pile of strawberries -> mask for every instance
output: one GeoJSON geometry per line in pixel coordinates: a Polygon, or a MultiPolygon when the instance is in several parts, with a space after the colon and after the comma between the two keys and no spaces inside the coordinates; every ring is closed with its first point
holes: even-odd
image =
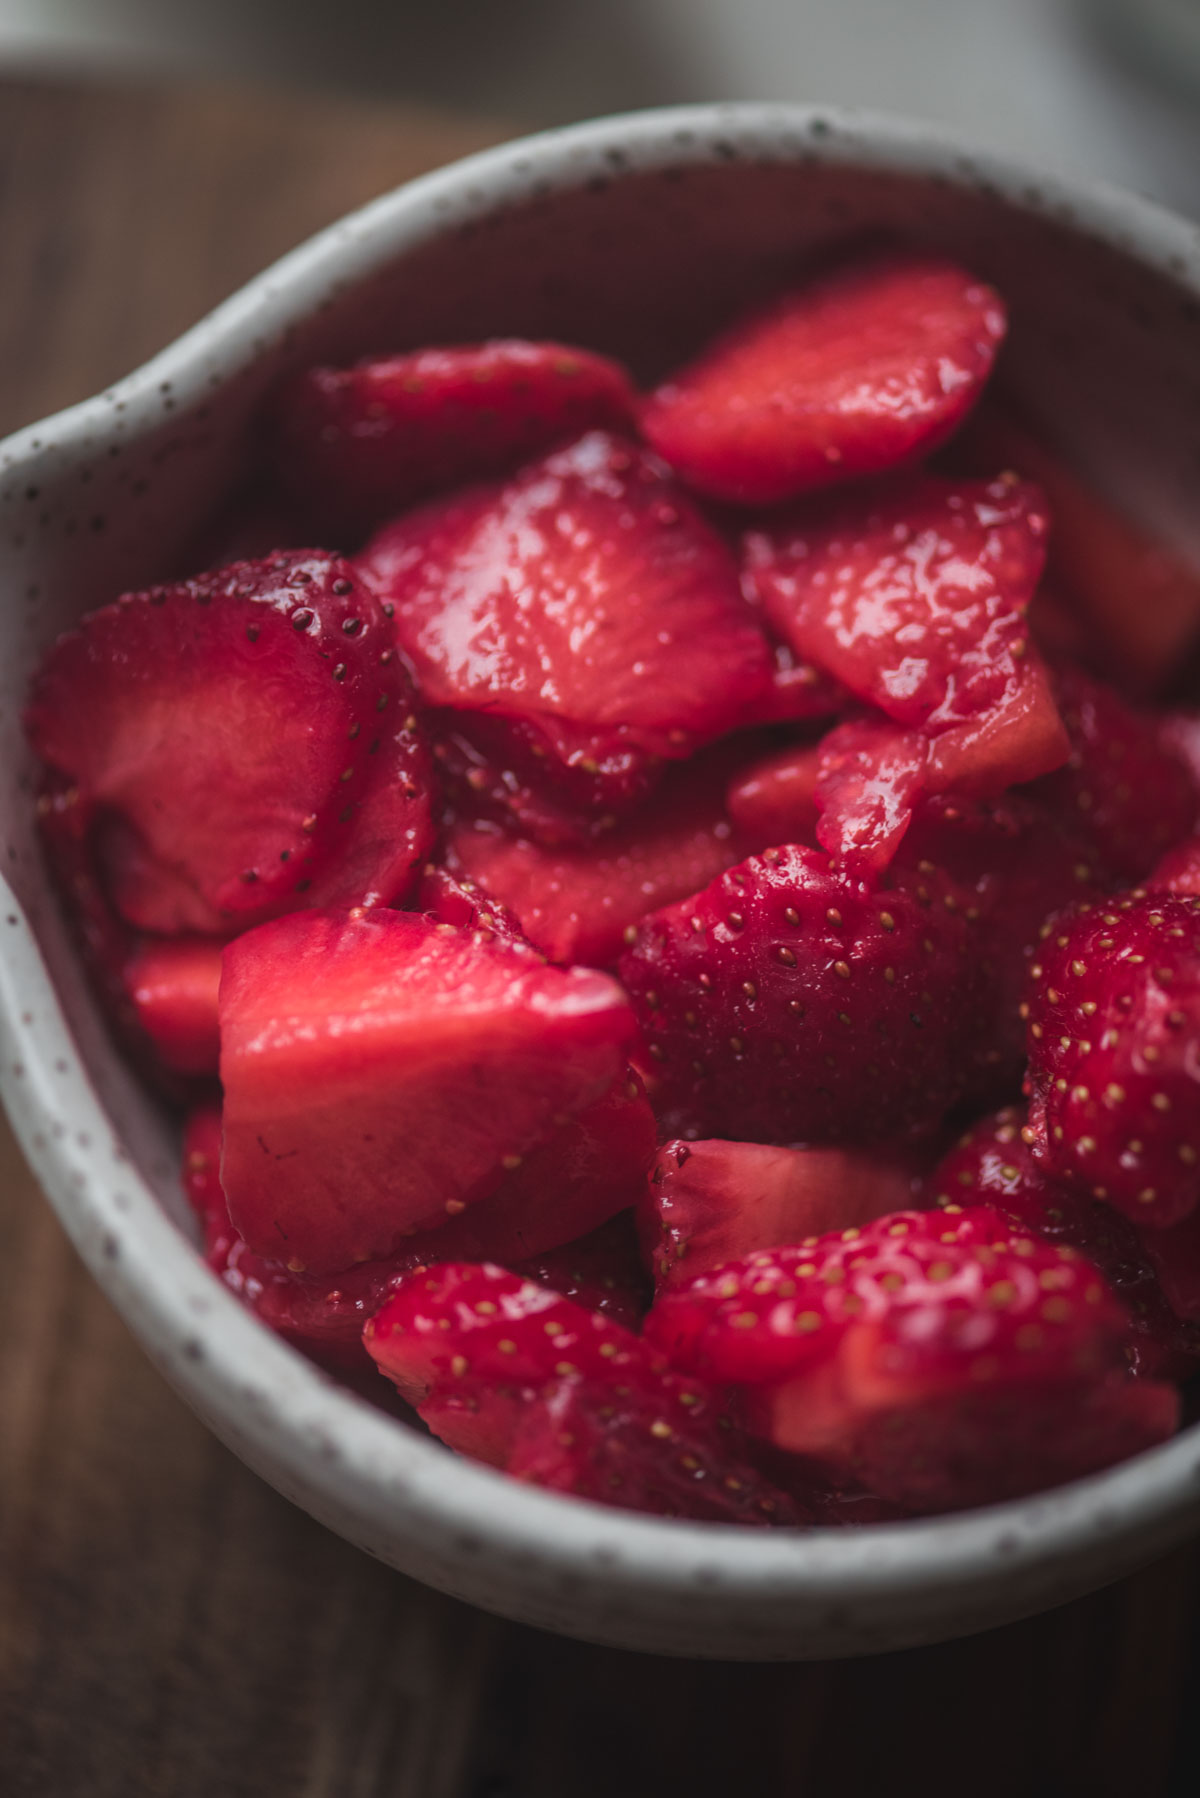
{"type": "Polygon", "coordinates": [[[26,730],[45,771],[39,807],[47,852],[99,993],[127,1055],[188,1116],[183,1169],[213,1269],[271,1328],[364,1390],[383,1373],[438,1438],[527,1482],[668,1516],[759,1524],[861,1523],[1000,1500],[1094,1471],[1171,1435],[1200,1346],[1200,721],[1161,703],[1200,630],[1200,580],[1041,443],[988,381],[1007,326],[1001,297],[943,257],[899,250],[845,255],[741,321],[649,395],[610,359],[559,344],[497,341],[307,371],[277,394],[268,422],[270,498],[240,520],[200,574],[122,597],[57,642],[32,683],[26,730]]]}

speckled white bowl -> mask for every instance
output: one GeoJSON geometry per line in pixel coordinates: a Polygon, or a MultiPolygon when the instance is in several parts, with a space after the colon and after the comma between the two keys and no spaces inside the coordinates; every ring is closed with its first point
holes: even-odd
{"type": "Polygon", "coordinates": [[[551,1629],[632,1648],[677,1654],[767,1659],[844,1655],[931,1641],[1015,1619],[1110,1581],[1174,1544],[1200,1524],[1200,1436],[1194,1431],[1109,1473],[1029,1501],[951,1518],[850,1532],[774,1533],[654,1521],[526,1489],[456,1458],[333,1385],[258,1325],[202,1266],[184,1232],[173,1128],[113,1055],[66,942],[33,838],[29,773],[17,716],[31,666],[56,633],[88,607],[160,575],[253,460],[255,409],[280,371],[320,358],[499,334],[554,335],[628,357],[644,377],[675,361],[739,303],[776,283],[818,243],[884,227],[948,249],[1004,290],[1013,311],[1009,374],[1079,455],[1174,542],[1200,555],[1200,244],[1195,227],[1129,195],[1067,187],[902,122],[761,105],[646,112],[512,143],[415,182],[360,211],[285,258],[126,382],[0,445],[2,616],[0,838],[7,881],[0,910],[0,1088],[24,1147],[78,1249],[164,1374],[224,1441],[284,1494],[373,1555],[452,1594],[551,1629]]]}

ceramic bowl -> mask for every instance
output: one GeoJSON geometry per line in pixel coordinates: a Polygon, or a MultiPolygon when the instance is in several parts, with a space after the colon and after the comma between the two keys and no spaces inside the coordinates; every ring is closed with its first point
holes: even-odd
{"type": "Polygon", "coordinates": [[[286,257],[127,381],[1,445],[0,653],[0,1087],[25,1150],[81,1254],[162,1372],[223,1440],[283,1494],[372,1555],[451,1594],[545,1628],[644,1651],[754,1659],[838,1656],[933,1641],[1022,1617],[1114,1579],[1176,1543],[1200,1523],[1200,1434],[1194,1431],[1100,1476],[1018,1503],[957,1516],[846,1532],[765,1532],[652,1520],[519,1486],[458,1458],[331,1383],[251,1318],[201,1264],[186,1232],[173,1122],[133,1082],[107,1041],[63,932],[33,835],[29,761],[18,725],[30,668],[55,635],[86,609],[176,568],[196,530],[253,467],[256,413],[283,371],[320,359],[508,333],[574,340],[627,359],[643,379],[680,360],[739,305],[776,286],[820,244],[882,229],[947,250],[1002,289],[1013,311],[1008,376],[1074,454],[1169,540],[1200,556],[1200,242],[1194,227],[1137,198],[1049,181],[910,124],[792,107],[724,106],[642,113],[518,141],[421,179],[361,210],[286,257]]]}

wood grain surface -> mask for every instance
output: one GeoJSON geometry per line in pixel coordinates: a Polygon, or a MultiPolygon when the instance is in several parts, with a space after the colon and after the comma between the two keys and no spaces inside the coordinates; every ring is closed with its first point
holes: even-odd
{"type": "MultiPolygon", "coordinates": [[[[161,1382],[83,1271],[5,1130],[0,1138],[0,1793],[5,1798],[655,1798],[677,1794],[861,1798],[886,1793],[1107,1794],[1156,1798],[1200,1792],[1194,1710],[1200,1560],[1188,1550],[1090,1600],[969,1642],[855,1663],[770,1668],[675,1662],[570,1644],[484,1616],[386,1571],[293,1510],[220,1447],[161,1382]]],[[[162,345],[266,261],[345,209],[419,171],[497,138],[498,129],[426,115],[259,93],[0,82],[0,429],[7,430],[93,391],[162,345]]]]}

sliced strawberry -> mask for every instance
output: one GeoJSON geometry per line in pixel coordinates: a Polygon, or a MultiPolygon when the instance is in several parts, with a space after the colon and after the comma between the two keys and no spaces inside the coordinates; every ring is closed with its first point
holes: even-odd
{"type": "Polygon", "coordinates": [[[862,256],[817,278],[739,322],[652,394],[643,406],[642,427],[649,442],[691,485],[718,498],[753,504],[771,503],[857,476],[876,473],[925,455],[948,436],[973,404],[988,374],[1007,323],[1000,296],[959,267],[936,256],[898,253],[862,256]]]}
{"type": "Polygon", "coordinates": [[[544,725],[466,712],[437,712],[430,715],[434,753],[447,797],[469,815],[483,815],[550,847],[582,845],[610,832],[620,818],[644,801],[659,777],[663,762],[631,746],[612,731],[578,730],[546,720],[544,725]]]}
{"type": "Polygon", "coordinates": [[[818,841],[851,875],[868,879],[878,876],[892,860],[912,820],[913,810],[928,782],[929,741],[918,731],[900,729],[884,720],[867,719],[848,722],[829,732],[820,744],[814,796],[820,815],[816,830],[818,841]]]}
{"type": "Polygon", "coordinates": [[[210,939],[191,937],[165,940],[138,936],[115,914],[99,877],[95,849],[96,812],[74,784],[50,776],[38,801],[38,825],[52,874],[95,993],[120,1046],[138,1071],[175,1100],[194,1096],[194,1077],[216,1073],[218,1048],[216,998],[222,945],[210,939]]]}
{"type": "Polygon", "coordinates": [[[632,1210],[625,1210],[591,1233],[575,1241],[514,1264],[512,1271],[557,1291],[572,1302],[603,1313],[636,1333],[652,1298],[652,1287],[639,1258],[637,1233],[632,1210]]]}
{"type": "Polygon", "coordinates": [[[416,726],[405,728],[411,691],[388,640],[388,625],[347,565],[322,552],[297,550],[125,597],[58,641],[35,680],[25,724],[38,755],[76,782],[85,800],[111,813],[108,870],[117,907],[138,927],[170,934],[183,929],[226,935],[260,919],[313,903],[313,894],[347,903],[383,903],[400,895],[430,837],[429,802],[416,726]]]}
{"type": "Polygon", "coordinates": [[[832,717],[851,702],[851,697],[839,683],[808,661],[799,658],[788,643],[773,638],[768,630],[766,634],[771,658],[770,688],[763,697],[755,699],[743,721],[747,726],[808,721],[832,717]]]}
{"type": "Polygon", "coordinates": [[[932,1512],[1010,1497],[1094,1470],[1169,1435],[1178,1421],[1178,1399],[1168,1386],[1121,1377],[1127,1319],[1122,1305],[1095,1268],[1075,1251],[1035,1240],[990,1207],[892,1214],[865,1227],[746,1257],[659,1298],[646,1320],[646,1338],[683,1371],[739,1384],[751,1427],[781,1448],[816,1459],[896,1503],[932,1512]]]}
{"type": "Polygon", "coordinates": [[[637,1075],[628,1069],[600,1098],[573,1117],[554,1122],[543,1141],[519,1159],[508,1155],[505,1170],[487,1197],[420,1239],[428,1258],[486,1260],[517,1264],[575,1242],[637,1202],[653,1158],[657,1137],[655,1119],[637,1075]]]}
{"type": "Polygon", "coordinates": [[[614,1083],[636,1028],[619,987],[598,973],[550,968],[523,946],[382,908],[359,918],[331,913],[293,915],[239,938],[227,948],[221,989],[222,1075],[226,1098],[223,1180],[234,1221],[251,1247],[304,1269],[331,1270],[393,1253],[405,1235],[433,1225],[493,1192],[510,1166],[546,1139],[554,1120],[581,1112],[614,1083]]]}
{"type": "Polygon", "coordinates": [[[564,1493],[657,1516],[746,1525],[792,1525],[817,1521],[746,1461],[744,1446],[708,1392],[696,1382],[668,1373],[640,1380],[624,1375],[618,1388],[596,1380],[568,1379],[555,1382],[521,1413],[505,1465],[514,1478],[564,1493]]]}
{"type": "Polygon", "coordinates": [[[665,1366],[662,1356],[646,1350],[638,1337],[602,1312],[575,1303],[554,1290],[493,1264],[452,1262],[420,1270],[404,1280],[389,1301],[367,1324],[363,1338],[373,1359],[409,1403],[420,1409],[431,1391],[465,1379],[521,1391],[536,1390],[559,1378],[584,1377],[616,1383],[628,1369],[643,1366],[660,1372],[665,1366]]]}
{"type": "Polygon", "coordinates": [[[1159,720],[1130,706],[1110,687],[1093,679],[1078,667],[1064,666],[1054,672],[1054,687],[1059,709],[1070,739],[1070,756],[1065,766],[1043,778],[1033,790],[1039,800],[1091,844],[1099,863],[1118,879],[1134,881],[1144,877],[1164,853],[1191,830],[1200,808],[1200,789],[1181,756],[1164,737],[1159,720]]]}
{"type": "Polygon", "coordinates": [[[276,465],[282,485],[323,528],[351,538],[430,494],[507,470],[561,442],[593,428],[624,429],[633,416],[634,396],[627,374],[617,363],[588,351],[556,343],[501,339],[472,345],[434,348],[360,362],[352,368],[309,368],[286,385],[277,400],[274,439],[276,465]]]}
{"type": "Polygon", "coordinates": [[[926,914],[904,893],[872,893],[838,874],[819,852],[789,845],[746,860],[694,897],[647,917],[619,965],[660,1076],[655,1103],[677,1119],[673,1134],[717,1135],[771,1142],[835,1142],[879,1138],[939,1117],[957,1095],[971,982],[962,954],[963,927],[950,913],[926,914]]]}
{"type": "Polygon", "coordinates": [[[751,843],[738,838],[724,808],[723,781],[703,757],[669,771],[655,796],[631,818],[590,845],[554,849],[505,833],[497,825],[464,821],[450,828],[445,851],[448,865],[474,882],[515,914],[526,937],[554,961],[604,966],[614,960],[640,920],[649,912],[698,890],[744,856],[751,843]]]}
{"type": "Polygon", "coordinates": [[[250,1250],[231,1220],[220,1177],[221,1111],[216,1105],[200,1108],[189,1116],[184,1139],[184,1188],[204,1228],[205,1259],[214,1272],[263,1323],[325,1368],[336,1373],[355,1373],[370,1365],[361,1340],[364,1326],[412,1269],[425,1265],[421,1254],[414,1249],[383,1261],[370,1261],[335,1275],[305,1275],[250,1250]]]}
{"type": "Polygon", "coordinates": [[[1042,486],[1049,503],[1053,521],[1048,568],[1056,592],[1081,623],[1081,641],[1123,690],[1145,694],[1161,686],[1200,631],[1200,575],[1095,488],[1045,443],[1010,404],[989,398],[974,416],[952,453],[957,465],[983,474],[1010,468],[1042,486]]]}
{"type": "Polygon", "coordinates": [[[741,835],[768,847],[791,843],[815,845],[815,830],[819,814],[815,791],[822,752],[816,744],[788,746],[756,762],[732,779],[726,792],[726,806],[730,820],[741,835]]]}
{"type": "Polygon", "coordinates": [[[1187,1310],[1175,1311],[1154,1268],[1154,1240],[1174,1236],[1176,1231],[1147,1232],[1145,1242],[1133,1224],[1109,1205],[1053,1184],[1034,1161],[1024,1108],[1009,1106],[977,1122],[929,1175],[927,1190],[935,1205],[947,1208],[990,1204],[1044,1240],[1076,1249],[1097,1267],[1127,1307],[1132,1321],[1125,1349],[1131,1372],[1153,1378],[1185,1379],[1195,1369],[1200,1353],[1200,1329],[1187,1322],[1187,1310]]]}
{"type": "Polygon", "coordinates": [[[669,1373],[662,1358],[610,1317],[493,1265],[447,1264],[410,1276],[365,1329],[364,1342],[378,1365],[433,1431],[452,1447],[557,1490],[664,1514],[768,1522],[797,1520],[793,1505],[729,1452],[737,1434],[724,1430],[715,1399],[704,1384],[669,1373]]]}
{"type": "Polygon", "coordinates": [[[1190,836],[1179,842],[1163,856],[1146,880],[1146,886],[1152,892],[1168,892],[1196,897],[1200,895],[1200,836],[1190,836]]]}
{"type": "Polygon", "coordinates": [[[410,1236],[398,1253],[329,1275],[303,1273],[251,1250],[231,1220],[220,1177],[221,1113],[217,1105],[202,1106],[189,1116],[184,1143],[184,1187],[204,1226],[206,1259],[215,1272],[266,1325],[330,1369],[361,1368],[368,1360],[361,1340],[364,1325],[412,1270],[471,1254],[486,1259],[523,1253],[526,1240],[553,1245],[518,1266],[521,1273],[635,1327],[649,1298],[648,1282],[640,1269],[630,1211],[562,1249],[560,1241],[598,1216],[608,1216],[618,1199],[627,1206],[644,1183],[646,1162],[653,1148],[653,1120],[643,1101],[640,1108],[649,1127],[624,1173],[620,1161],[643,1118],[632,1122],[633,1106],[606,1099],[557,1134],[557,1160],[544,1150],[529,1157],[530,1197],[528,1228],[520,1221],[516,1175],[504,1178],[509,1189],[437,1229],[410,1236]],[[613,1161],[603,1178],[586,1151],[606,1147],[613,1161]]]}
{"type": "Polygon", "coordinates": [[[1166,1228],[1188,1216],[1200,1200],[1200,900],[1189,896],[1137,894],[1081,907],[1054,920],[1030,970],[1027,1013],[1033,1152],[1038,1165],[1051,1179],[1110,1203],[1143,1227],[1166,1228]]]}
{"type": "Polygon", "coordinates": [[[125,965],[124,977],[137,1017],[166,1067],[184,1075],[216,1075],[219,1056],[218,997],[222,952],[220,943],[202,938],[151,939],[143,937],[138,941],[125,965]]]}
{"type": "Polygon", "coordinates": [[[564,762],[556,731],[606,733],[632,750],[678,759],[738,723],[770,685],[766,642],[741,595],[736,566],[725,544],[654,457],[622,438],[593,431],[567,448],[529,466],[506,484],[478,488],[401,518],[374,537],[358,563],[367,582],[394,610],[397,641],[411,660],[427,704],[528,722],[542,731],[547,753],[564,762]]]}
{"type": "MultiPolygon", "coordinates": [[[[773,528],[750,531],[744,541],[746,591],[792,648],[906,729],[919,730],[932,739],[965,727],[972,730],[1013,704],[1034,664],[1024,616],[1044,562],[1047,519],[1039,491],[1005,476],[989,483],[953,482],[918,475],[845,496],[834,504],[811,505],[773,528]]],[[[1014,778],[1030,778],[1056,764],[1039,730],[1031,735],[1025,767],[1006,736],[999,786],[1014,778]]]]}
{"type": "Polygon", "coordinates": [[[674,1141],[662,1146],[637,1212],[644,1253],[659,1292],[749,1253],[866,1222],[912,1203],[917,1183],[911,1169],[895,1161],[842,1149],[769,1146],[755,1143],[712,1140],[674,1141]]]}

